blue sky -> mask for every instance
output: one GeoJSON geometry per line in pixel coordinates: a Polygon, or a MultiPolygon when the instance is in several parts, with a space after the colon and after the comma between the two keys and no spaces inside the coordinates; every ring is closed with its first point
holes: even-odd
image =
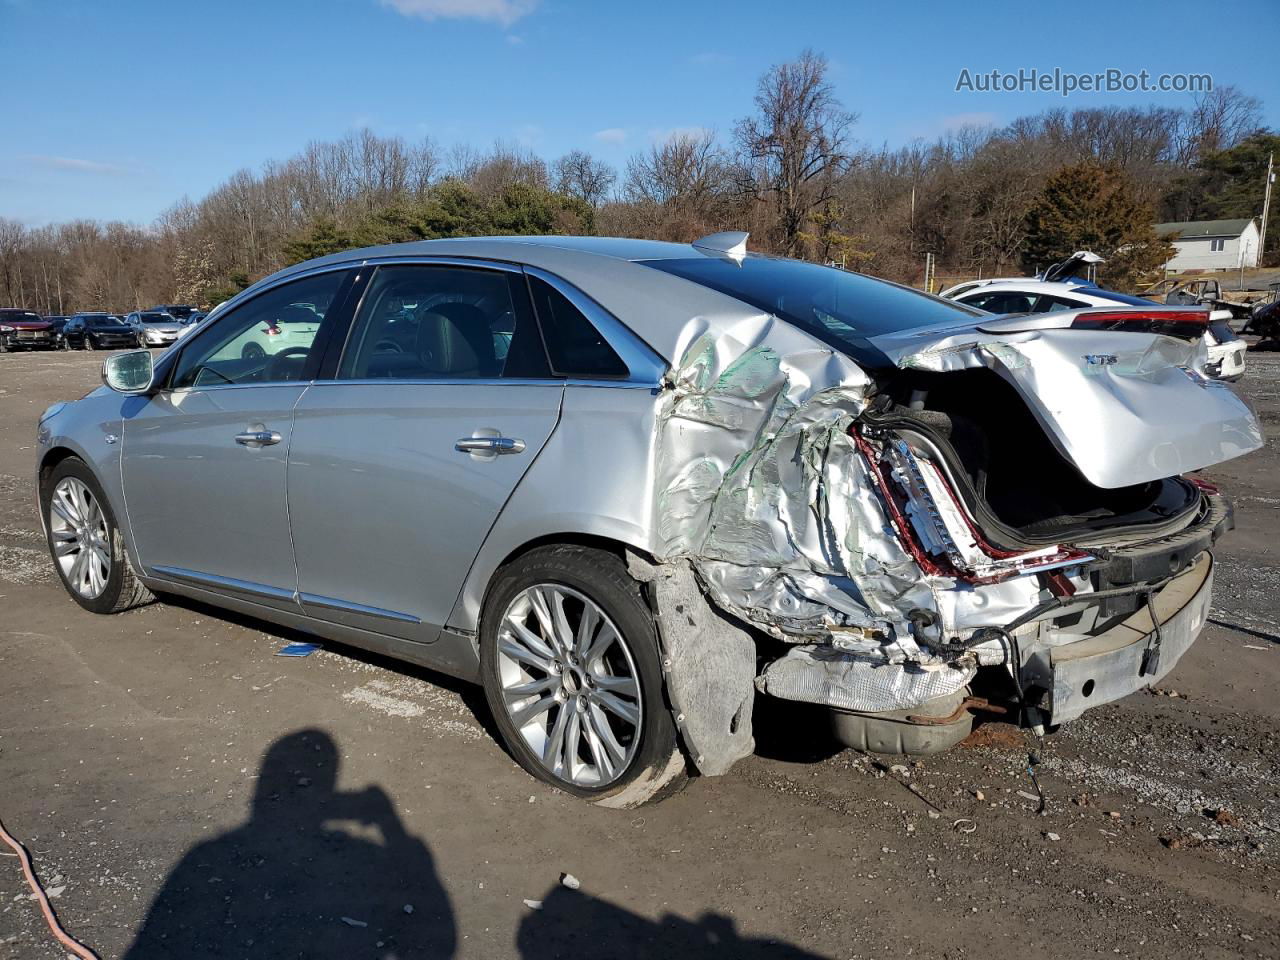
{"type": "Polygon", "coordinates": [[[555,0],[0,0],[0,215],[36,224],[79,217],[126,219],[146,223],[184,194],[197,198],[233,171],[290,155],[311,139],[332,139],[365,125],[380,134],[489,146],[496,138],[521,143],[549,158],[582,147],[621,167],[630,153],[675,129],[709,128],[728,138],[735,119],[749,111],[757,77],[769,66],[811,47],[831,59],[833,81],[846,106],[861,115],[856,134],[865,143],[899,145],[968,122],[1001,122],[1048,107],[1190,102],[1189,94],[1084,94],[955,92],[960,70],[1138,70],[1205,73],[1263,99],[1268,124],[1280,128],[1280,81],[1272,48],[1280,30],[1280,4],[1273,0],[1113,2],[1096,6],[1006,2],[739,2],[616,3],[555,0]]]}

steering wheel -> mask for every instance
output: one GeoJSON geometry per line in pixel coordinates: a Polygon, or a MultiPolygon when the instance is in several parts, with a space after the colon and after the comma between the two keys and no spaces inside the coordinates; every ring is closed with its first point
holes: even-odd
{"type": "Polygon", "coordinates": [[[395,341],[388,339],[384,339],[377,342],[374,347],[374,353],[394,353],[399,354],[404,352],[402,346],[395,341]]]}
{"type": "Polygon", "coordinates": [[[310,351],[310,347],[306,346],[290,346],[274,354],[269,362],[267,366],[268,379],[273,380],[278,379],[278,375],[282,372],[279,368],[278,361],[295,356],[299,356],[306,357],[310,351]]]}

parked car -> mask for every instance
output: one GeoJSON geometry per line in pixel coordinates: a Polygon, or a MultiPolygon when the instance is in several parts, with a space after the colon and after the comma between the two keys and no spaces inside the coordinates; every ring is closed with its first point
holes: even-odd
{"type": "Polygon", "coordinates": [[[58,349],[59,343],[53,324],[33,311],[14,308],[0,308],[0,352],[35,349],[58,349]]]}
{"type": "Polygon", "coordinates": [[[169,304],[165,305],[157,305],[143,312],[154,313],[163,313],[168,315],[180,323],[185,323],[191,315],[199,312],[199,308],[194,305],[188,304],[169,304]]]}
{"type": "Polygon", "coordinates": [[[95,312],[72,315],[63,332],[66,348],[90,350],[135,348],[142,345],[136,330],[116,315],[95,312]]]}
{"type": "Polygon", "coordinates": [[[1280,340],[1280,281],[1270,284],[1266,297],[1252,304],[1250,317],[1245,327],[1245,331],[1258,335],[1263,342],[1280,340]]]}
{"type": "Polygon", "coordinates": [[[65,339],[63,333],[65,326],[70,317],[63,315],[49,315],[41,318],[50,325],[50,331],[55,342],[55,349],[66,349],[65,339]]]}
{"type": "MultiPolygon", "coordinates": [[[[1054,282],[1022,280],[1002,280],[959,294],[957,301],[995,314],[1041,313],[1092,307],[1108,307],[1118,304],[1134,307],[1150,307],[1151,301],[1071,280],[1054,282]]],[[[1213,378],[1231,381],[1244,376],[1247,345],[1230,326],[1231,312],[1224,310],[1211,310],[1206,307],[1203,335],[1209,358],[1206,370],[1213,378]]]]}
{"type": "Polygon", "coordinates": [[[979,696],[1016,722],[1047,729],[1163,678],[1194,640],[1210,612],[1216,539],[1232,525],[1230,504],[1193,472],[1260,447],[1259,422],[1232,389],[1203,375],[1199,333],[1185,308],[1111,307],[1003,317],[843,270],[745,253],[746,234],[717,234],[692,245],[577,237],[440,240],[351,251],[292,266],[242,291],[169,352],[115,354],[103,366],[104,387],[40,416],[36,458],[39,506],[56,571],[75,602],[98,614],[125,610],[159,592],[183,595],[480,682],[510,754],[532,774],[579,798],[622,807],[660,796],[682,780],[687,760],[702,774],[720,774],[753,750],[752,705],[757,694],[823,705],[843,743],[880,752],[936,752],[969,733],[979,696]],[[311,317],[286,349],[247,353],[245,336],[285,324],[299,310],[311,317]]]}
{"type": "Polygon", "coordinates": [[[167,313],[152,311],[131,312],[125,320],[136,332],[140,345],[148,347],[167,347],[176,342],[187,330],[182,324],[167,313]]]}

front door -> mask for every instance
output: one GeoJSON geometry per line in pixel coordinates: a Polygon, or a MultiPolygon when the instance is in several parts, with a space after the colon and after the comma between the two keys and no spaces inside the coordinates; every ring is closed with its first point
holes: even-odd
{"type": "Polygon", "coordinates": [[[300,598],[308,614],[362,629],[427,643],[437,639],[482,542],[508,498],[556,426],[563,387],[549,375],[537,331],[529,314],[523,276],[518,272],[439,266],[381,266],[371,279],[334,380],[314,384],[297,404],[289,468],[288,489],[300,598]]]}
{"type": "Polygon", "coordinates": [[[306,391],[311,372],[310,344],[295,343],[274,353],[248,348],[263,343],[262,329],[277,325],[281,318],[305,309],[320,321],[339,303],[346,273],[340,271],[317,275],[273,288],[224,314],[183,348],[166,387],[146,401],[125,421],[122,443],[123,484],[130,528],[143,566],[152,575],[231,594],[273,607],[297,610],[295,567],[288,520],[286,470],[295,406],[306,391]]]}

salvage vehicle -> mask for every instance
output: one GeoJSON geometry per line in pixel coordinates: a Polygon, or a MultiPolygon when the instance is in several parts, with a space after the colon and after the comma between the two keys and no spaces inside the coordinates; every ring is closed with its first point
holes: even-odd
{"type": "Polygon", "coordinates": [[[1245,331],[1258,335],[1262,341],[1280,341],[1280,282],[1275,282],[1269,285],[1268,295],[1251,305],[1251,313],[1245,331]]]}
{"type": "Polygon", "coordinates": [[[350,251],[296,265],[258,282],[214,310],[196,332],[154,359],[147,350],[115,355],[103,364],[104,386],[39,418],[36,471],[39,506],[57,575],[84,609],[112,614],[164,594],[179,594],[482,683],[505,747],[528,772],[576,797],[626,807],[662,796],[694,771],[717,775],[754,750],[752,705],[757,694],[823,705],[841,742],[865,751],[927,753],[963,739],[983,702],[1027,726],[1046,730],[1161,679],[1188,649],[1208,617],[1216,541],[1232,524],[1230,504],[1194,472],[1260,447],[1259,422],[1231,388],[1205,375],[1204,310],[1121,306],[1002,317],[843,270],[747,253],[745,234],[717,234],[690,245],[622,239],[557,237],[435,240],[350,251]],[[273,354],[245,355],[244,338],[299,311],[312,315],[311,336],[273,354]]]}
{"type": "Polygon", "coordinates": [[[1250,303],[1230,300],[1223,295],[1219,281],[1214,278],[1192,277],[1188,278],[1167,278],[1156,283],[1142,292],[1142,297],[1152,302],[1174,305],[1199,305],[1208,307],[1216,315],[1228,320],[1246,319],[1250,312],[1250,303]]]}
{"type": "MultiPolygon", "coordinates": [[[[1039,313],[1090,307],[1107,307],[1117,303],[1137,307],[1148,307],[1149,300],[1074,281],[1055,282],[1007,280],[993,283],[955,297],[958,301],[996,314],[1039,313]]],[[[1230,326],[1231,313],[1221,310],[1211,310],[1203,335],[1208,355],[1205,371],[1212,377],[1229,381],[1236,380],[1244,375],[1247,345],[1230,326]]]]}
{"type": "Polygon", "coordinates": [[[93,313],[74,314],[63,329],[63,337],[67,349],[97,350],[135,348],[143,345],[137,331],[118,316],[106,313],[93,313]]]}
{"type": "Polygon", "coordinates": [[[58,349],[61,345],[53,324],[33,311],[11,308],[0,308],[0,352],[36,349],[58,349]]]}
{"type": "Polygon", "coordinates": [[[166,347],[171,345],[190,329],[167,313],[152,311],[139,311],[128,314],[126,321],[137,335],[139,345],[149,347],[166,347]]]}

